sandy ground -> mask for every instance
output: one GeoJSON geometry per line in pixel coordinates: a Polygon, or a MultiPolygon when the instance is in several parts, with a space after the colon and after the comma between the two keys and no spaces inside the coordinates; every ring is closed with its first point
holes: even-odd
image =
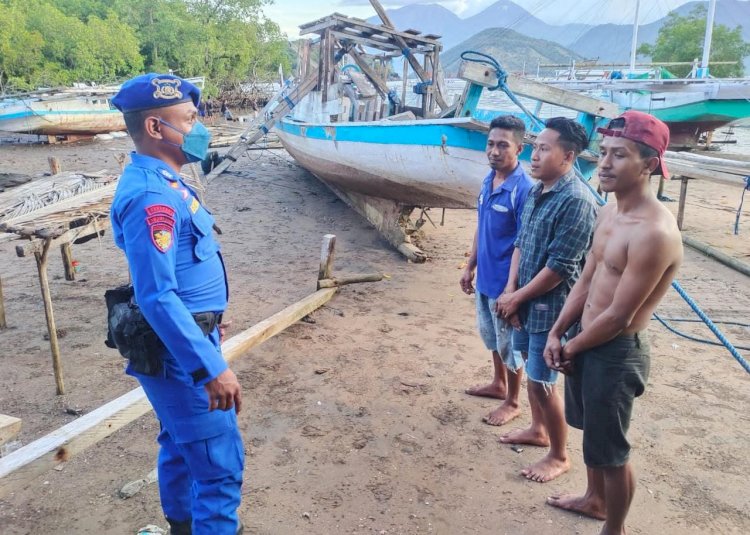
{"type": "MultiPolygon", "coordinates": [[[[240,418],[248,458],[241,515],[251,534],[405,533],[596,534],[601,523],[552,509],[543,502],[549,494],[583,489],[585,478],[578,431],[571,432],[570,448],[574,464],[570,473],[548,484],[530,483],[517,472],[543,454],[531,446],[518,453],[496,441],[499,431],[480,420],[496,403],[463,395],[463,388],[491,377],[490,356],[475,333],[473,301],[458,290],[459,269],[474,231],[475,217],[471,211],[448,211],[445,227],[429,228],[421,244],[433,259],[422,266],[405,263],[374,230],[307,173],[285,159],[253,153],[209,187],[207,200],[224,232],[221,237],[231,285],[230,337],[313,291],[322,234],[337,234],[337,272],[383,271],[391,277],[381,282],[346,287],[327,305],[312,315],[313,323],[300,322],[232,364],[244,386],[246,405],[240,418]]],[[[682,340],[655,323],[651,326],[653,362],[647,393],[637,402],[631,432],[638,487],[629,522],[630,533],[742,534],[750,532],[748,483],[750,431],[750,378],[724,349],[682,340]]],[[[60,261],[52,260],[50,270],[57,323],[66,335],[60,340],[68,394],[56,397],[43,311],[33,258],[16,258],[12,244],[0,244],[0,254],[9,328],[0,334],[0,412],[23,418],[22,443],[31,441],[76,418],[66,408],[87,412],[137,386],[122,370],[122,358],[104,346],[104,289],[127,280],[124,258],[107,237],[73,249],[83,269],[76,282],[65,282],[60,261]]],[[[157,423],[149,414],[66,463],[0,500],[0,534],[131,534],[149,522],[165,527],[155,484],[127,501],[116,496],[123,483],[144,477],[155,465],[157,423]]],[[[679,280],[713,318],[746,322],[750,316],[749,279],[689,250],[679,280]]],[[[726,210],[739,202],[739,191],[692,183],[686,226],[706,240],[748,257],[750,222],[746,217],[740,237],[731,237],[732,216],[726,210]],[[710,202],[700,200],[699,191],[709,194],[710,202]]],[[[44,172],[48,155],[58,155],[65,170],[117,169],[114,154],[128,150],[128,139],[109,142],[56,147],[1,146],[0,171],[44,172]]],[[[658,311],[668,317],[690,317],[689,308],[671,291],[658,311]]],[[[750,345],[748,328],[726,327],[726,332],[739,344],[750,345]]],[[[705,328],[682,323],[681,328],[700,336],[711,336],[705,328]]],[[[676,199],[680,183],[671,183],[666,193],[676,199]]],[[[530,421],[526,410],[517,425],[530,421]]]]}

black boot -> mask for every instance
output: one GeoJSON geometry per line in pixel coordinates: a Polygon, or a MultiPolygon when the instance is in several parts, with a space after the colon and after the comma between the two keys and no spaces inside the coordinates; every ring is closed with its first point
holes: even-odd
{"type": "Polygon", "coordinates": [[[170,526],[170,535],[192,535],[192,519],[181,521],[177,521],[166,518],[170,526]]]}

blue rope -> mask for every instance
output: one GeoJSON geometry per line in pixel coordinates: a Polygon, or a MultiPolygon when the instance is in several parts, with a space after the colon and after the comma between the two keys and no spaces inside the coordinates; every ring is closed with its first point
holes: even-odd
{"type": "Polygon", "coordinates": [[[510,98],[512,102],[522,110],[526,116],[530,118],[535,123],[537,127],[544,128],[545,124],[542,120],[524,106],[512,91],[508,87],[506,83],[507,79],[507,73],[496,59],[489,55],[476,51],[471,50],[465,51],[461,54],[461,59],[491,66],[497,72],[498,80],[498,84],[487,89],[493,91],[500,89],[510,98]]]}
{"type": "Polygon", "coordinates": [[[745,178],[746,183],[742,193],[740,202],[739,206],[737,210],[735,222],[734,227],[734,235],[739,235],[739,223],[744,201],[745,192],[750,190],[750,175],[745,178]]]}
{"type": "Polygon", "coordinates": [[[736,348],[729,341],[713,322],[701,309],[697,304],[680,285],[677,281],[673,281],[672,286],[677,292],[681,296],[712,332],[746,371],[750,374],[750,363],[740,355],[736,348]]]}
{"type": "MultiPolygon", "coordinates": [[[[654,312],[652,319],[656,320],[663,325],[666,329],[680,337],[693,341],[710,345],[719,346],[723,346],[722,343],[703,338],[696,337],[685,333],[675,328],[668,323],[668,320],[673,321],[682,321],[703,323],[701,319],[689,319],[675,320],[672,318],[663,318],[654,312]]],[[[738,322],[715,322],[713,323],[721,323],[746,326],[738,322]]],[[[750,350],[750,347],[746,346],[735,346],[735,349],[750,350]]]]}

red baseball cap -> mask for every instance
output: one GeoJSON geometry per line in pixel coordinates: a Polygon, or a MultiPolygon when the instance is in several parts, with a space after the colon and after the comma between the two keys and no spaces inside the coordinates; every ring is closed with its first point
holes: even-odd
{"type": "Polygon", "coordinates": [[[610,122],[606,128],[597,128],[598,132],[606,136],[621,137],[645,144],[658,152],[660,160],[659,164],[654,173],[661,175],[666,179],[671,178],[663,158],[669,144],[670,135],[667,125],[660,120],[649,114],[634,110],[628,110],[610,122]]]}

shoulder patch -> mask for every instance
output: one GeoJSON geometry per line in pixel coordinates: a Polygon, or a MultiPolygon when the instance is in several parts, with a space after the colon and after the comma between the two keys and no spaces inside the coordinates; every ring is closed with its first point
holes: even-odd
{"type": "Polygon", "coordinates": [[[158,170],[162,175],[163,176],[173,182],[177,182],[175,181],[177,180],[174,175],[167,170],[162,168],[158,170]]]}
{"type": "Polygon", "coordinates": [[[160,204],[156,204],[146,207],[146,221],[149,227],[149,231],[152,242],[157,249],[164,254],[173,246],[173,235],[175,224],[175,211],[171,206],[160,204]]]}

